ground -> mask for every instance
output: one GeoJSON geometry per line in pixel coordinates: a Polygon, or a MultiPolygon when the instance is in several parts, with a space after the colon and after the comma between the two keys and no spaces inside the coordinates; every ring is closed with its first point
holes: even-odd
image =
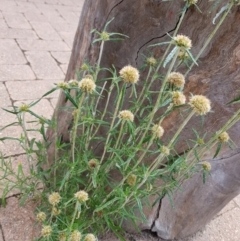
{"type": "MultiPolygon", "coordinates": [[[[0,0],[0,107],[6,107],[12,104],[18,105],[24,102],[28,103],[38,98],[52,87],[58,82],[64,80],[71,52],[74,36],[84,0],[0,0]]],[[[0,241],[31,241],[39,233],[39,229],[35,224],[34,210],[36,203],[29,201],[24,207],[20,207],[16,193],[12,192],[7,199],[7,204],[6,208],[0,207],[0,241]]],[[[225,207],[204,229],[193,236],[181,241],[222,241],[226,240],[231,241],[240,241],[240,195],[225,207]]],[[[21,161],[24,167],[25,157],[22,151],[17,145],[10,142],[3,143],[5,144],[0,143],[0,150],[8,156],[12,156],[12,161],[16,164],[21,161]]],[[[50,118],[57,100],[58,93],[54,93],[41,101],[34,109],[38,114],[50,118]]],[[[138,235],[128,235],[128,239],[133,241],[160,240],[159,238],[153,236],[148,233],[138,235]]],[[[13,116],[0,109],[0,128],[14,120],[13,116]]],[[[8,130],[0,132],[0,136],[11,135],[18,136],[21,130],[17,127],[13,127],[8,130]]],[[[110,234],[102,240],[114,241],[114,238],[110,234]]],[[[0,191],[4,188],[0,186],[0,191]]]]}

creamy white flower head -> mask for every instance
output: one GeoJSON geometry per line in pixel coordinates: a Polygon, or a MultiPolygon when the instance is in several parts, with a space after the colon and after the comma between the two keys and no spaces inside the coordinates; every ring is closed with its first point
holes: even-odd
{"type": "Polygon", "coordinates": [[[84,241],[96,241],[97,240],[95,236],[92,234],[87,234],[84,239],[84,241]]]}
{"type": "Polygon", "coordinates": [[[177,72],[171,72],[168,76],[167,81],[172,84],[176,87],[179,88],[183,87],[185,83],[185,79],[183,75],[181,73],[177,72]]]}
{"type": "Polygon", "coordinates": [[[94,83],[93,79],[89,78],[83,78],[79,83],[78,85],[80,90],[83,90],[81,91],[86,92],[92,94],[93,90],[94,91],[96,87],[95,81],[94,83]]]}
{"type": "Polygon", "coordinates": [[[70,237],[70,241],[80,241],[82,237],[81,233],[77,230],[75,230],[71,233],[70,237]]]}
{"type": "Polygon", "coordinates": [[[41,232],[41,236],[44,237],[49,237],[51,235],[52,231],[52,230],[51,226],[47,225],[48,226],[43,226],[41,232]]]}
{"type": "Polygon", "coordinates": [[[163,135],[164,134],[164,130],[162,126],[156,124],[156,126],[155,124],[152,128],[152,132],[155,137],[161,138],[163,135]]]}
{"type": "Polygon", "coordinates": [[[179,34],[180,35],[178,35],[173,38],[175,42],[176,45],[181,48],[190,49],[192,46],[191,38],[190,40],[187,36],[179,34]]]}
{"type": "Polygon", "coordinates": [[[119,116],[120,119],[133,122],[134,120],[134,116],[132,112],[128,110],[124,110],[120,111],[118,116],[119,116]]]}
{"type": "Polygon", "coordinates": [[[60,202],[61,198],[60,194],[58,192],[54,192],[50,194],[48,198],[49,203],[54,206],[58,204],[60,202]]]}
{"type": "Polygon", "coordinates": [[[137,82],[139,79],[139,71],[135,68],[130,65],[124,67],[120,70],[119,74],[120,72],[120,77],[122,78],[125,83],[129,83],[133,84],[137,82]]]}
{"type": "Polygon", "coordinates": [[[80,191],[78,191],[78,192],[74,194],[74,197],[80,202],[86,202],[88,199],[88,193],[82,190],[80,191]]]}
{"type": "Polygon", "coordinates": [[[211,103],[209,99],[204,96],[200,95],[195,95],[190,98],[189,104],[198,115],[206,115],[211,109],[211,103]]]}
{"type": "Polygon", "coordinates": [[[203,169],[206,171],[210,171],[211,169],[211,164],[208,162],[206,161],[205,160],[202,164],[203,169]]]}
{"type": "Polygon", "coordinates": [[[169,148],[167,146],[163,146],[160,148],[161,154],[162,152],[165,156],[169,156],[170,152],[169,148]]]}
{"type": "Polygon", "coordinates": [[[229,140],[229,136],[227,132],[223,132],[219,135],[218,140],[219,142],[223,143],[228,141],[229,140]]]}
{"type": "Polygon", "coordinates": [[[172,91],[172,102],[174,106],[177,106],[182,105],[186,103],[186,98],[184,94],[182,92],[178,91],[174,91],[173,93],[172,91]]]}

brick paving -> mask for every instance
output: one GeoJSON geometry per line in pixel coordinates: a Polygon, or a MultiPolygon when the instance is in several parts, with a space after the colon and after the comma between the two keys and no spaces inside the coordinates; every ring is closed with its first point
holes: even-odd
{"type": "MultiPolygon", "coordinates": [[[[5,108],[13,104],[18,105],[24,102],[28,103],[38,98],[58,82],[64,80],[70,56],[74,36],[78,23],[80,14],[84,0],[0,0],[0,106],[5,108]]],[[[0,241],[31,241],[36,230],[29,228],[33,218],[33,207],[29,204],[23,208],[18,207],[16,198],[10,198],[6,209],[0,208],[0,241]]],[[[200,241],[204,240],[215,241],[240,241],[240,195],[225,207],[220,213],[204,230],[189,238],[188,241],[200,241]]],[[[50,118],[57,101],[57,97],[58,93],[54,93],[42,100],[38,106],[34,107],[39,114],[50,118]]],[[[0,150],[8,156],[15,155],[12,159],[16,161],[24,160],[23,152],[16,143],[6,142],[4,144],[0,143],[0,150]]],[[[0,128],[7,124],[14,121],[14,117],[0,109],[0,128]]],[[[19,136],[21,132],[20,127],[12,127],[1,132],[0,136],[11,135],[19,136]]]]}

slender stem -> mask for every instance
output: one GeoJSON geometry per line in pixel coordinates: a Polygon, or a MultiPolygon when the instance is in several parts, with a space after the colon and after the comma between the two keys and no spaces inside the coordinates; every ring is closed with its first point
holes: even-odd
{"type": "Polygon", "coordinates": [[[100,165],[103,161],[106,153],[108,143],[111,135],[111,131],[115,122],[116,116],[117,118],[117,112],[118,114],[120,104],[123,96],[122,97],[123,93],[123,89],[125,88],[125,83],[122,88],[117,102],[114,113],[113,117],[109,130],[108,134],[104,147],[104,151],[101,158],[100,163],[100,165]]]}
{"type": "MultiPolygon", "coordinates": [[[[213,31],[209,36],[205,43],[195,58],[196,62],[197,61],[210,42],[225,19],[230,11],[234,4],[234,1],[230,1],[232,2],[230,3],[227,11],[225,12],[220,20],[213,31]]],[[[194,65],[193,61],[191,65],[188,69],[184,76],[186,77],[187,75],[191,70],[194,65]]]]}
{"type": "Polygon", "coordinates": [[[74,119],[74,124],[72,136],[72,161],[75,162],[75,143],[76,139],[77,129],[78,124],[81,110],[82,105],[85,97],[85,93],[82,93],[82,95],[80,99],[77,111],[77,115],[75,121],[74,119]]]}
{"type": "Polygon", "coordinates": [[[72,219],[70,226],[70,230],[69,228],[70,232],[71,232],[74,222],[76,219],[77,214],[78,210],[78,205],[79,205],[78,201],[76,201],[74,213],[72,219]]]}

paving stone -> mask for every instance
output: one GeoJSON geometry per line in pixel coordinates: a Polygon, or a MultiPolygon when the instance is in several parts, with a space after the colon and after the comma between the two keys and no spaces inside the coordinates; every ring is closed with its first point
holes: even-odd
{"type": "Polygon", "coordinates": [[[69,64],[61,64],[60,66],[64,74],[66,74],[67,73],[68,65],[69,64]]]}
{"type": "Polygon", "coordinates": [[[0,19],[4,18],[3,17],[1,10],[0,13],[0,19]]]}
{"type": "Polygon", "coordinates": [[[3,39],[38,39],[38,37],[34,31],[33,30],[25,29],[14,29],[8,28],[6,29],[1,29],[0,34],[0,38],[3,39]]]}
{"type": "Polygon", "coordinates": [[[61,4],[69,6],[75,6],[75,3],[73,1],[69,0],[59,0],[61,4]]]}
{"type": "Polygon", "coordinates": [[[57,4],[61,4],[60,0],[45,0],[45,3],[53,5],[57,4]]]}
{"type": "Polygon", "coordinates": [[[23,1],[25,2],[18,2],[18,0],[15,2],[17,3],[17,7],[16,11],[24,13],[29,11],[34,12],[38,11],[38,10],[35,5],[34,3],[28,2],[23,1]]]}
{"type": "Polygon", "coordinates": [[[79,17],[75,15],[77,14],[73,13],[75,12],[63,10],[58,10],[61,16],[70,24],[74,23],[78,23],[79,19],[79,17]]]}
{"type": "Polygon", "coordinates": [[[64,42],[61,40],[62,41],[51,40],[53,41],[45,40],[37,40],[29,39],[27,40],[17,40],[18,43],[21,49],[24,50],[43,51],[64,51],[69,52],[70,50],[69,46],[64,42]]]}
{"type": "MultiPolygon", "coordinates": [[[[31,23],[31,21],[38,22],[48,22],[48,21],[40,11],[35,12],[29,11],[28,11],[24,13],[25,18],[29,20],[31,23]]],[[[43,0],[39,0],[41,1],[43,0]]]]}
{"type": "Polygon", "coordinates": [[[13,80],[32,80],[36,79],[36,78],[30,66],[26,65],[1,65],[0,70],[0,81],[13,80]]]}
{"type": "Polygon", "coordinates": [[[32,29],[31,25],[28,22],[22,13],[3,12],[4,17],[9,27],[13,28],[22,29],[32,29]]]}
{"type": "Polygon", "coordinates": [[[50,99],[50,102],[53,108],[55,108],[57,104],[58,98],[52,98],[54,99],[50,99]]]}
{"type": "Polygon", "coordinates": [[[27,62],[21,50],[18,46],[16,42],[13,40],[0,39],[0,63],[1,65],[20,64],[26,64],[27,62]]]}
{"type": "Polygon", "coordinates": [[[6,208],[1,207],[0,210],[1,215],[0,216],[0,221],[3,229],[5,240],[6,241],[30,241],[34,240],[34,238],[40,235],[40,228],[39,226],[35,224],[35,218],[34,211],[36,207],[36,203],[32,201],[29,200],[24,206],[20,206],[19,200],[15,197],[12,197],[7,200],[7,204],[6,208]]]}
{"type": "Polygon", "coordinates": [[[240,209],[240,195],[238,195],[234,200],[235,202],[238,206],[240,209]]]}
{"type": "MultiPolygon", "coordinates": [[[[13,101],[20,100],[31,100],[37,99],[41,97],[46,93],[56,86],[54,84],[60,82],[57,80],[36,80],[32,81],[8,81],[6,82],[6,86],[10,95],[10,96],[13,101]]],[[[59,94],[59,91],[56,91],[45,97],[46,98],[57,98],[59,94]]]]}
{"type": "Polygon", "coordinates": [[[51,52],[52,56],[59,62],[63,64],[68,64],[70,59],[71,54],[70,50],[69,52],[51,52]]]}
{"type": "Polygon", "coordinates": [[[12,0],[13,1],[9,0],[4,0],[6,1],[1,0],[0,3],[0,10],[3,12],[12,12],[13,10],[13,9],[17,8],[17,6],[16,2],[12,0]]]}
{"type": "Polygon", "coordinates": [[[8,27],[5,21],[5,20],[0,18],[0,28],[1,32],[3,29],[7,29],[8,27]]]}
{"type": "Polygon", "coordinates": [[[240,210],[239,208],[235,208],[230,211],[219,217],[213,220],[207,225],[205,229],[199,232],[195,235],[182,240],[182,239],[177,241],[207,241],[205,240],[212,241],[239,241],[240,239],[240,231],[239,227],[240,219],[240,210]]]}
{"type": "Polygon", "coordinates": [[[227,212],[235,208],[236,206],[235,202],[233,200],[229,202],[217,215],[217,217],[218,217],[225,214],[227,212]]]}
{"type": "Polygon", "coordinates": [[[51,24],[56,31],[61,32],[61,31],[66,32],[76,32],[78,24],[78,21],[75,22],[71,24],[68,23],[54,22],[52,20],[51,24]]]}
{"type": "MultiPolygon", "coordinates": [[[[13,140],[5,140],[3,144],[3,142],[0,142],[0,149],[1,153],[5,156],[10,156],[20,154],[24,154],[24,151],[21,146],[20,147],[19,141],[13,140]]],[[[23,131],[21,127],[19,126],[12,126],[5,129],[0,132],[0,138],[7,137],[9,137],[20,138],[23,131]]]]}
{"type": "Polygon", "coordinates": [[[0,108],[0,126],[2,127],[7,125],[11,123],[16,121],[16,119],[15,115],[9,113],[3,110],[2,108],[8,109],[11,105],[12,103],[9,97],[9,95],[6,88],[4,84],[0,82],[0,108]]]}
{"type": "Polygon", "coordinates": [[[75,35],[75,32],[59,32],[59,33],[63,39],[67,44],[70,48],[71,50],[72,48],[75,35]]]}
{"type": "Polygon", "coordinates": [[[61,40],[61,38],[58,34],[50,24],[46,22],[33,22],[32,20],[31,24],[39,37],[46,40],[61,40]]]}
{"type": "Polygon", "coordinates": [[[64,78],[63,72],[61,71],[56,62],[51,56],[48,52],[38,51],[40,52],[34,51],[28,52],[26,52],[26,56],[30,63],[34,72],[36,73],[37,79],[46,79],[44,80],[50,79],[54,79],[52,80],[58,79],[63,80],[64,78]]]}

